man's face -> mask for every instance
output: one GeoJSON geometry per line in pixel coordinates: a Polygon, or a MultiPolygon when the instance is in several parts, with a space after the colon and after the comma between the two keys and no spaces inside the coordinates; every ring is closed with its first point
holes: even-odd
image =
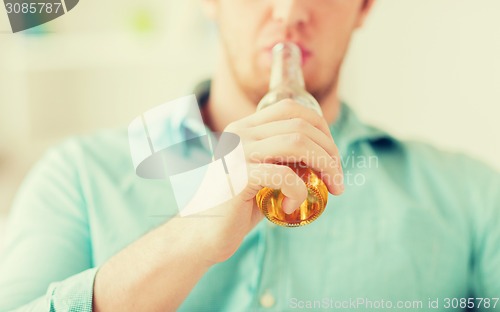
{"type": "Polygon", "coordinates": [[[303,53],[303,68],[307,89],[320,100],[336,87],[340,67],[348,46],[352,32],[360,26],[372,2],[363,0],[206,0],[219,29],[223,55],[223,61],[240,87],[251,100],[257,103],[267,91],[271,64],[271,48],[278,42],[286,40],[298,43],[303,53]]]}

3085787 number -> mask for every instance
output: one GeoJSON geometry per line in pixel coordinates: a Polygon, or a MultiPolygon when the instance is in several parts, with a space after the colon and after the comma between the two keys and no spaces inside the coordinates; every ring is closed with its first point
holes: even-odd
{"type": "Polygon", "coordinates": [[[447,309],[451,308],[453,309],[462,308],[460,309],[472,308],[495,309],[500,298],[444,298],[444,308],[447,309]]]}
{"type": "Polygon", "coordinates": [[[61,8],[61,3],[49,3],[40,2],[36,3],[6,3],[5,6],[8,14],[20,14],[18,13],[26,14],[30,13],[31,14],[45,14],[43,13],[49,14],[58,13],[61,8]]]}

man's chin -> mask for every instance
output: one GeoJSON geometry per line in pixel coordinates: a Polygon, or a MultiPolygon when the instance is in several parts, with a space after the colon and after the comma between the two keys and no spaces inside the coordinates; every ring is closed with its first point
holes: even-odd
{"type": "Polygon", "coordinates": [[[242,91],[249,100],[257,106],[257,105],[269,90],[267,82],[262,84],[256,85],[244,84],[240,84],[240,87],[242,91]]]}

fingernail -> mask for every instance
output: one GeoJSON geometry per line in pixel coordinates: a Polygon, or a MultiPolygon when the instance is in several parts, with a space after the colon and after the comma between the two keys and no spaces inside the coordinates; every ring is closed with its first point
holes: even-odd
{"type": "Polygon", "coordinates": [[[345,186],[343,182],[339,187],[341,193],[343,193],[345,190],[345,186]]]}
{"type": "Polygon", "coordinates": [[[298,201],[291,199],[287,197],[283,200],[282,205],[283,211],[287,214],[292,214],[300,205],[300,203],[298,201]]]}

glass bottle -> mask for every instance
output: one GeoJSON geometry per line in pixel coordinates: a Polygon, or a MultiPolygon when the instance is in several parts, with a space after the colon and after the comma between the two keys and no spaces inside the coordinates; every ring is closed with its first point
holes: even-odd
{"type": "MultiPolygon", "coordinates": [[[[308,191],[308,195],[305,201],[292,214],[286,214],[283,210],[281,205],[284,198],[285,197],[279,189],[274,189],[267,187],[262,188],[256,196],[256,202],[263,214],[272,222],[280,226],[293,227],[302,226],[310,223],[319,217],[325,209],[328,198],[328,190],[324,183],[314,171],[306,166],[302,161],[298,163],[286,163],[289,167],[293,169],[297,174],[306,184],[308,191]]],[[[261,110],[281,100],[289,98],[304,106],[313,110],[322,116],[322,111],[320,105],[312,95],[306,91],[304,79],[301,66],[302,60],[301,50],[296,44],[289,42],[279,43],[272,49],[272,64],[269,91],[261,100],[257,106],[257,110],[261,110]]]]}

